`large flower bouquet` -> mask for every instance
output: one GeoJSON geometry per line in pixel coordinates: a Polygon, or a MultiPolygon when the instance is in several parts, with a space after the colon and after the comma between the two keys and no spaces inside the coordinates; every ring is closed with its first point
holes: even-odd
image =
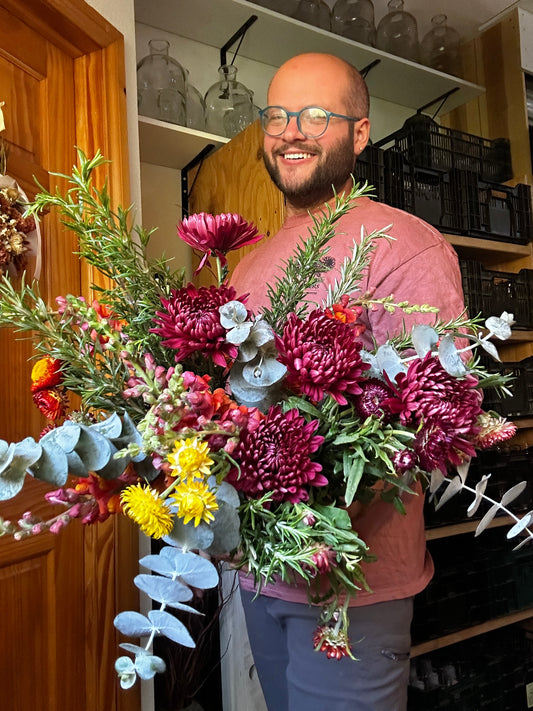
{"type": "MultiPolygon", "coordinates": [[[[15,290],[7,277],[0,284],[0,323],[37,334],[31,396],[50,422],[38,441],[0,442],[0,499],[13,498],[23,487],[28,474],[53,486],[46,499],[63,507],[52,520],[42,520],[27,511],[17,523],[0,519],[0,532],[19,539],[45,531],[56,533],[74,519],[91,525],[119,512],[131,517],[147,535],[165,541],[161,551],[139,561],[151,574],[138,575],[134,583],[161,605],[147,614],[120,612],[114,624],[129,637],[148,637],[147,645],[122,644],[132,656],[121,656],[115,665],[124,688],[165,668],[162,660],[151,652],[153,637],[162,634],[191,648],[195,644],[179,617],[179,610],[191,610],[192,589],[216,586],[219,576],[209,557],[223,557],[252,575],[259,590],[267,582],[299,580],[318,607],[314,646],[334,659],[350,654],[346,610],[350,599],[366,586],[360,563],[372,560],[373,552],[352,527],[350,508],[379,496],[401,512],[416,480],[445,500],[467,486],[466,473],[477,448],[487,447],[514,435],[514,426],[482,408],[482,387],[504,385],[481,368],[474,350],[479,347],[498,357],[491,339],[509,337],[512,317],[507,314],[482,321],[461,316],[455,322],[441,323],[431,306],[395,302],[392,297],[377,300],[357,288],[382,232],[363,236],[341,268],[324,304],[307,303],[306,291],[320,280],[321,264],[338,219],[368,190],[358,185],[324,209],[313,230],[286,265],[284,276],[269,287],[270,305],[255,315],[246,308],[246,295],[236,293],[227,278],[226,252],[261,239],[254,227],[235,215],[193,215],[179,224],[178,235],[203,255],[200,266],[217,274],[212,287],[184,285],[182,271],[173,272],[166,261],[146,258],[149,232],[130,226],[129,210],[111,211],[108,193],[93,186],[92,173],[102,162],[100,154],[89,160],[80,152],[65,195],[40,192],[28,213],[35,215],[51,207],[59,210],[65,226],[79,235],[80,255],[110,280],[93,303],[74,295],[59,296],[54,306],[43,303],[36,283],[15,290]],[[370,352],[362,348],[360,315],[365,308],[426,312],[432,325],[419,325],[370,352]],[[81,408],[69,412],[68,392],[81,396],[81,408]]],[[[530,513],[518,520],[511,534],[530,540],[530,513]]],[[[490,508],[483,525],[522,490],[519,486],[490,508]]],[[[475,486],[471,514],[483,499],[485,481],[475,486]]]]}

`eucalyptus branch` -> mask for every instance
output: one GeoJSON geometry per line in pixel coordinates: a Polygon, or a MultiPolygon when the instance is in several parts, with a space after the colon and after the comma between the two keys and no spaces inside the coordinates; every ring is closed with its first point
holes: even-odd
{"type": "Polygon", "coordinates": [[[444,483],[447,487],[445,492],[436,505],[437,510],[456,494],[461,491],[466,491],[474,496],[474,500],[467,510],[467,514],[470,518],[476,513],[482,501],[488,502],[491,506],[481,520],[476,529],[475,536],[481,535],[497,514],[501,512],[513,519],[515,523],[507,534],[507,538],[513,538],[522,533],[526,537],[515,547],[515,551],[533,541],[533,530],[531,526],[533,522],[533,510],[520,517],[513,513],[507,506],[525,490],[527,482],[523,481],[513,486],[503,494],[500,502],[492,498],[485,493],[490,474],[484,475],[474,488],[466,484],[465,477],[460,473],[452,478],[443,476],[432,477],[432,486],[434,490],[444,483]]]}

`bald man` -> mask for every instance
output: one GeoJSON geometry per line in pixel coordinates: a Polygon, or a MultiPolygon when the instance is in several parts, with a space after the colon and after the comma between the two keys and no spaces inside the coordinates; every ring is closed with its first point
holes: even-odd
{"type": "MultiPolygon", "coordinates": [[[[305,585],[278,582],[264,587],[256,600],[252,579],[241,575],[241,591],[252,651],[269,711],[405,711],[409,668],[410,632],[413,596],[423,590],[433,575],[433,565],[425,545],[422,490],[417,488],[417,495],[405,498],[406,515],[401,515],[388,503],[377,501],[359,511],[353,525],[378,560],[362,566],[372,592],[363,591],[349,603],[350,631],[355,662],[348,657],[336,662],[313,650],[313,633],[317,624],[317,609],[308,604],[305,585]]],[[[333,201],[335,192],[350,191],[357,158],[369,141],[368,90],[357,69],[335,56],[311,53],[294,57],[279,68],[268,89],[268,106],[260,112],[264,135],[264,162],[273,181],[285,196],[286,210],[284,224],[277,234],[245,257],[237,267],[231,280],[239,293],[251,293],[247,304],[254,312],[267,303],[267,285],[283,272],[283,264],[313,226],[311,215],[333,201]]],[[[338,221],[324,267],[323,282],[307,298],[320,305],[346,256],[351,256],[354,241],[359,239],[362,227],[368,232],[392,225],[388,232],[396,241],[380,240],[360,288],[363,292],[372,287],[377,298],[394,294],[396,299],[439,306],[441,319],[455,318],[464,311],[460,272],[454,251],[434,228],[414,216],[364,197],[338,221]]],[[[429,322],[428,314],[405,315],[380,309],[365,313],[367,329],[362,339],[366,348],[373,348],[372,336],[380,344],[418,321],[429,322]]]]}

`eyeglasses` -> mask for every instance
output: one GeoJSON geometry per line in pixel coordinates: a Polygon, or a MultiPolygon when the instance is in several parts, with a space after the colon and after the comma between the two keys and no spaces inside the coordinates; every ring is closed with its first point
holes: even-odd
{"type": "Polygon", "coordinates": [[[328,111],[320,107],[310,106],[296,112],[287,110],[282,107],[276,106],[269,106],[259,111],[263,131],[268,135],[274,137],[280,136],[285,131],[292,116],[296,117],[297,126],[301,134],[307,138],[317,138],[324,134],[328,127],[331,116],[332,117],[343,119],[356,122],[361,119],[328,111]]]}

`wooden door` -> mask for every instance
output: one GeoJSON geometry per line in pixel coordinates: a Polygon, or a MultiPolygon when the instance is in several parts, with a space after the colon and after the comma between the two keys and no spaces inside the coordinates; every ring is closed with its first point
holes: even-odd
{"type": "MultiPolygon", "coordinates": [[[[137,560],[136,529],[119,517],[104,524],[85,528],[73,521],[60,535],[45,534],[17,542],[8,537],[0,538],[0,688],[4,705],[14,711],[113,711],[127,708],[133,711],[138,707],[138,691],[120,692],[113,667],[119,648],[112,622],[116,613],[137,603],[132,581],[137,560]]],[[[47,171],[69,173],[76,160],[75,145],[91,156],[97,148],[114,161],[98,179],[107,177],[113,201],[125,205],[129,203],[123,36],[82,0],[0,0],[0,101],[4,101],[5,131],[1,134],[9,146],[8,171],[31,198],[36,192],[34,177],[49,189],[62,184],[47,171]]],[[[17,341],[14,332],[0,331],[0,363],[2,403],[0,410],[0,439],[16,442],[28,435],[36,437],[44,424],[32,403],[29,388],[31,342],[17,341]]],[[[52,305],[56,296],[68,293],[87,296],[95,275],[77,259],[75,238],[65,233],[56,216],[50,213],[42,222],[42,251],[41,296],[52,305]]],[[[0,517],[16,520],[28,509],[50,519],[58,510],[43,503],[44,485],[32,481],[15,499],[0,504],[0,517]]]]}

